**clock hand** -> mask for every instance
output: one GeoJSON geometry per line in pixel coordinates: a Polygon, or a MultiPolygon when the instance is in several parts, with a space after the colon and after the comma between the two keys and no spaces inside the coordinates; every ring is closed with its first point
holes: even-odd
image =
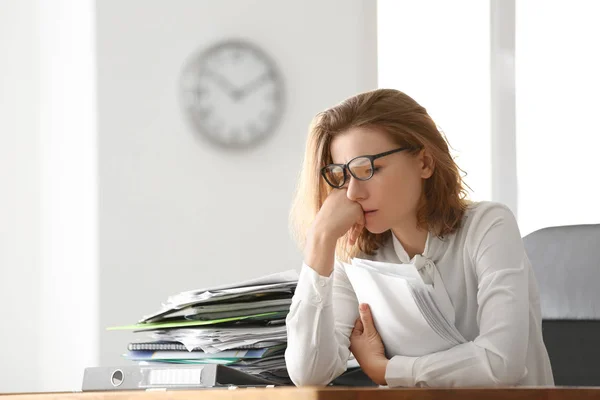
{"type": "Polygon", "coordinates": [[[260,87],[265,83],[269,81],[272,75],[272,72],[267,72],[257,78],[245,85],[235,93],[237,98],[240,99],[246,96],[250,92],[260,87]]]}
{"type": "Polygon", "coordinates": [[[232,97],[237,99],[237,94],[238,90],[225,78],[221,75],[209,69],[205,69],[205,74],[215,79],[218,85],[232,97]]]}

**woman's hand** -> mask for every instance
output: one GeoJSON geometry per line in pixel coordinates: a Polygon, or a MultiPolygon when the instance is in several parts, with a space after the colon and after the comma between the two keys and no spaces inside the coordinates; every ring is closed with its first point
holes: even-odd
{"type": "Polygon", "coordinates": [[[350,245],[354,245],[365,223],[364,212],[359,203],[358,203],[347,198],[347,188],[333,190],[328,196],[316,216],[310,230],[309,235],[315,235],[324,236],[336,241],[350,230],[349,241],[350,245]]]}
{"type": "Polygon", "coordinates": [[[356,241],[364,225],[364,213],[359,203],[349,200],[345,188],[334,190],[329,194],[315,218],[307,234],[304,258],[306,264],[322,276],[330,276],[334,267],[334,259],[337,240],[350,230],[349,242],[352,246],[356,241]]]}
{"type": "Polygon", "coordinates": [[[385,350],[382,340],[375,327],[370,309],[368,305],[363,303],[359,307],[360,316],[356,321],[350,337],[350,349],[365,374],[375,382],[380,385],[387,385],[385,378],[385,372],[389,361],[385,355],[385,350]]]}

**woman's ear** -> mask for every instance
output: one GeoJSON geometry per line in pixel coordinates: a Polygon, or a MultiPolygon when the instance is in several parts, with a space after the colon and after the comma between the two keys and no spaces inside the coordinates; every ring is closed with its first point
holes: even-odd
{"type": "Polygon", "coordinates": [[[421,171],[421,179],[427,179],[431,177],[434,171],[435,167],[435,163],[433,158],[429,151],[425,148],[420,151],[419,156],[420,165],[421,171]]]}

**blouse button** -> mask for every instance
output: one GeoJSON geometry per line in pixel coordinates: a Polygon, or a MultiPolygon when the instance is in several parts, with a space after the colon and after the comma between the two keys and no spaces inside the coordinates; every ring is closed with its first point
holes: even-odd
{"type": "Polygon", "coordinates": [[[319,295],[315,295],[313,299],[314,299],[315,302],[321,302],[321,297],[319,295]]]}
{"type": "Polygon", "coordinates": [[[324,287],[326,286],[326,282],[324,280],[320,280],[319,282],[319,286],[324,287]]]}

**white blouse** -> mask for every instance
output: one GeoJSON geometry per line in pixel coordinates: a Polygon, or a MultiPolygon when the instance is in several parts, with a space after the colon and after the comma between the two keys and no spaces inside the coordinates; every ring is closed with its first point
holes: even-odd
{"type": "MultiPolygon", "coordinates": [[[[542,386],[553,385],[553,377],[547,352],[542,338],[540,305],[537,286],[514,216],[506,206],[490,202],[473,203],[468,207],[459,230],[443,239],[429,233],[423,254],[411,259],[394,235],[372,256],[361,257],[377,261],[415,264],[425,281],[430,279],[428,271],[432,266],[437,269],[455,312],[455,326],[467,342],[444,351],[417,357],[386,353],[390,358],[385,375],[388,386],[509,386],[513,385],[542,386]]],[[[303,263],[298,284],[287,319],[288,346],[285,355],[289,376],[296,385],[326,385],[345,371],[349,355],[350,335],[358,315],[358,301],[341,262],[335,261],[333,276],[324,277],[303,263]]]]}

